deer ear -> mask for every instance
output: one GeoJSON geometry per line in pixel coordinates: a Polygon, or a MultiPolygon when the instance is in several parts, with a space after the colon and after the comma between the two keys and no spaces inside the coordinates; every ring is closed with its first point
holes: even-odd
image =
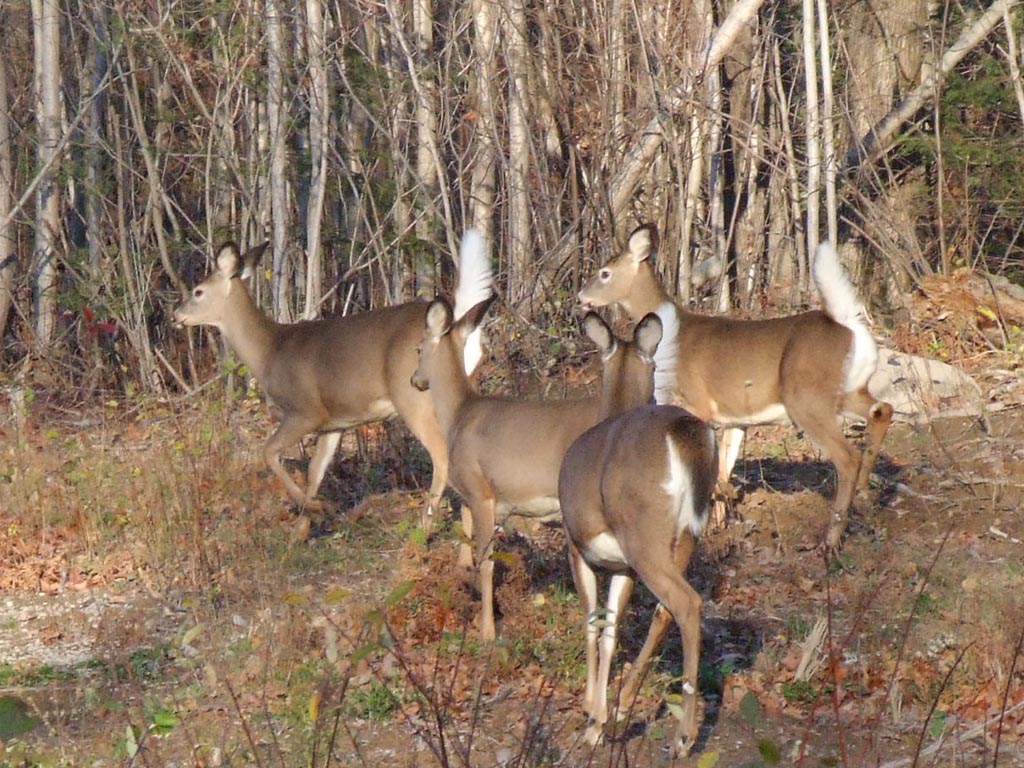
{"type": "Polygon", "coordinates": [[[634,340],[642,355],[652,360],[663,335],[663,326],[661,318],[653,312],[644,316],[638,324],[634,332],[634,340]]]}
{"type": "Polygon", "coordinates": [[[459,326],[464,329],[467,334],[478,327],[481,323],[486,313],[496,296],[492,294],[469,309],[458,321],[459,326]]]}
{"type": "Polygon", "coordinates": [[[595,344],[601,353],[602,358],[606,359],[614,352],[616,345],[615,338],[606,322],[594,312],[588,312],[582,322],[584,332],[595,344]]]}
{"type": "Polygon", "coordinates": [[[657,234],[654,224],[646,224],[635,230],[630,236],[627,243],[627,250],[629,255],[633,262],[638,263],[647,259],[653,251],[656,243],[657,234]]]}
{"type": "Polygon", "coordinates": [[[250,278],[256,274],[257,268],[265,252],[269,245],[269,240],[264,242],[248,250],[241,258],[243,265],[240,276],[244,279],[250,278]]]}
{"type": "Polygon", "coordinates": [[[229,278],[240,276],[243,268],[243,264],[240,257],[237,244],[232,241],[228,241],[221,245],[216,258],[216,262],[218,270],[224,277],[229,278]]]}
{"type": "Polygon", "coordinates": [[[452,323],[452,310],[449,304],[442,298],[438,298],[431,302],[427,310],[425,324],[425,330],[430,337],[435,339],[439,338],[445,334],[450,330],[452,323]]]}

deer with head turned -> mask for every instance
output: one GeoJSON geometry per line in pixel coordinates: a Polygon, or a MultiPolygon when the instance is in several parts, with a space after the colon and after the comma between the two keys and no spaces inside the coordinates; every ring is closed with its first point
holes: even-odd
{"type": "MultiPolygon", "coordinates": [[[[192,295],[173,312],[178,326],[210,325],[218,328],[280,412],[280,424],[263,448],[265,462],[284,485],[292,501],[304,509],[323,509],[325,505],[315,498],[344,429],[399,415],[430,454],[434,472],[421,523],[428,532],[448,479],[447,446],[433,410],[431,398],[410,385],[428,302],[416,301],[348,316],[286,324],[274,322],[259,310],[242,280],[251,275],[265,248],[265,244],[241,255],[236,244],[230,241],[219,248],[214,271],[192,291],[192,295]],[[304,487],[297,484],[281,464],[281,452],[311,432],[318,434],[304,487]]],[[[465,233],[458,266],[457,313],[485,299],[492,291],[492,276],[482,237],[472,229],[465,233]]],[[[479,347],[473,343],[463,362],[470,371],[479,363],[479,347]]]]}
{"type": "MultiPolygon", "coordinates": [[[[871,396],[866,385],[877,365],[877,346],[866,323],[863,308],[840,264],[834,246],[822,242],[816,253],[811,271],[825,309],[761,320],[706,316],[679,309],[679,357],[673,401],[701,419],[723,428],[719,458],[719,484],[727,484],[741,444],[745,426],[792,422],[816,443],[837,468],[837,487],[825,540],[829,549],[839,548],[858,485],[865,491],[874,462],[892,418],[893,408],[871,396]],[[845,439],[837,419],[844,414],[867,422],[868,443],[863,455],[845,439]]],[[[584,308],[618,304],[634,322],[653,308],[671,299],[659,281],[651,260],[657,233],[650,224],[633,231],[623,252],[601,267],[578,295],[584,308]]],[[[725,509],[716,508],[716,522],[721,524],[725,509]]]]}
{"type": "MultiPolygon", "coordinates": [[[[558,514],[558,471],[567,448],[582,432],[597,422],[599,397],[563,400],[533,401],[484,396],[474,391],[460,362],[466,337],[474,331],[487,306],[487,302],[471,309],[457,322],[444,299],[436,299],[427,310],[419,351],[419,364],[411,382],[432,395],[437,416],[448,446],[450,484],[463,499],[462,520],[466,540],[460,546],[458,566],[471,573],[475,561],[481,604],[478,629],[483,640],[495,639],[492,554],[495,526],[512,514],[548,519],[558,514]]],[[[608,331],[598,343],[606,371],[615,371],[605,378],[626,394],[651,376],[653,349],[660,337],[660,321],[653,315],[640,321],[632,343],[616,342],[608,331]]],[[[592,323],[604,323],[597,318],[592,323]]]]}
{"type": "Polygon", "coordinates": [[[620,713],[631,703],[647,666],[674,618],[682,634],[683,658],[682,704],[672,747],[675,754],[687,754],[698,731],[697,678],[700,647],[701,598],[685,579],[687,566],[706,521],[716,475],[716,444],[712,428],[681,408],[670,405],[644,405],[656,389],[658,403],[671,389],[674,337],[678,331],[673,304],[658,309],[666,332],[658,351],[657,380],[649,378],[632,394],[637,407],[622,411],[624,403],[602,402],[601,421],[576,440],[567,452],[559,474],[559,495],[574,581],[586,607],[587,674],[583,708],[589,719],[585,738],[591,744],[600,743],[608,716],[607,688],[620,620],[638,575],[659,601],[643,648],[624,682],[619,701],[620,713]],[[606,611],[599,615],[596,570],[611,572],[606,611]]]}

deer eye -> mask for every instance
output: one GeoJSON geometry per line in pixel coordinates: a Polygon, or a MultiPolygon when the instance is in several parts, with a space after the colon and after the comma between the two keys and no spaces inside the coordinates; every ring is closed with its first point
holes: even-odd
{"type": "Polygon", "coordinates": [[[196,299],[201,299],[204,294],[204,290],[198,287],[193,290],[193,297],[196,299]]]}
{"type": "Polygon", "coordinates": [[[604,268],[599,271],[599,276],[602,281],[607,281],[611,278],[612,274],[611,269],[604,268]]]}

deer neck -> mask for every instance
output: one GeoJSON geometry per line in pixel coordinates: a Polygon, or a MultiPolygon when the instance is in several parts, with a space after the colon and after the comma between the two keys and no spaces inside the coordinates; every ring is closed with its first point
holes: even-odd
{"type": "Polygon", "coordinates": [[[619,303],[627,314],[632,322],[636,323],[647,314],[654,311],[663,303],[673,301],[662,285],[649,261],[644,261],[639,266],[635,276],[628,296],[619,303]]]}
{"type": "Polygon", "coordinates": [[[607,361],[602,383],[599,411],[599,421],[616,416],[629,410],[649,403],[653,395],[653,381],[650,369],[635,359],[620,359],[633,356],[622,355],[621,350],[617,355],[621,358],[607,361]]]}
{"type": "Polygon", "coordinates": [[[270,353],[282,326],[268,318],[255,304],[242,282],[236,278],[229,296],[229,306],[221,330],[229,344],[244,364],[253,372],[257,379],[263,379],[270,353]]]}
{"type": "Polygon", "coordinates": [[[433,371],[430,377],[430,389],[439,426],[443,434],[448,435],[451,428],[462,405],[473,393],[462,363],[462,355],[450,335],[440,341],[435,352],[433,371]]]}

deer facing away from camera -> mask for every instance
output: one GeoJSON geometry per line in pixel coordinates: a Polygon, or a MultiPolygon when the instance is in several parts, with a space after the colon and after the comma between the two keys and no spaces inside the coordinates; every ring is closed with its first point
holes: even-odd
{"type": "MultiPolygon", "coordinates": [[[[560,470],[559,495],[574,581],[586,607],[587,674],[583,708],[589,719],[586,738],[591,745],[600,742],[608,715],[607,689],[620,618],[627,605],[637,575],[659,600],[645,643],[620,692],[619,713],[630,704],[650,660],[674,619],[681,630],[684,660],[681,709],[673,746],[674,754],[686,754],[696,738],[698,728],[697,681],[700,646],[701,598],[685,579],[685,572],[705,523],[716,476],[716,444],[712,427],[673,405],[645,405],[656,383],[647,379],[633,395],[634,409],[624,410],[629,403],[602,402],[601,422],[578,438],[568,450],[560,470]],[[596,570],[611,572],[606,611],[599,615],[596,570]]],[[[674,346],[674,308],[668,303],[669,311],[658,309],[666,329],[662,345],[674,346]]],[[[671,378],[672,370],[664,365],[655,368],[660,375],[671,378]]],[[[672,351],[663,356],[659,347],[658,359],[673,364],[672,351]]],[[[658,381],[658,401],[666,394],[658,381]]]]}
{"type": "MultiPolygon", "coordinates": [[[[450,483],[463,499],[462,520],[466,540],[460,545],[459,567],[471,573],[475,559],[481,603],[479,629],[482,640],[495,639],[492,554],[495,526],[512,514],[549,519],[558,513],[558,471],[567,447],[598,419],[599,398],[539,401],[515,400],[476,394],[459,362],[466,337],[473,332],[486,309],[486,302],[469,310],[460,321],[454,321],[452,311],[444,299],[436,299],[427,311],[413,384],[433,395],[437,417],[448,443],[450,483]]],[[[660,322],[653,316],[639,324],[633,343],[612,343],[609,331],[599,344],[605,366],[627,390],[651,375],[653,347],[660,336],[660,322]]],[[[604,324],[595,316],[593,322],[604,324]]]]}
{"type": "MultiPolygon", "coordinates": [[[[703,420],[724,428],[719,456],[719,482],[726,485],[739,452],[745,426],[792,422],[817,444],[837,468],[837,486],[825,542],[830,549],[839,548],[858,483],[866,491],[869,475],[894,413],[890,404],[876,400],[867,390],[867,382],[877,366],[877,346],[864,319],[863,309],[831,243],[820,244],[811,270],[825,309],[764,320],[746,320],[702,315],[679,309],[679,357],[673,401],[703,420]],[[868,445],[863,455],[845,439],[837,419],[843,414],[867,421],[868,445]]],[[[623,252],[599,269],[578,295],[584,308],[619,304],[633,321],[663,302],[671,300],[658,279],[650,259],[657,235],[650,224],[633,231],[623,252]]],[[[716,519],[724,513],[716,509],[716,519]]]]}
{"type": "MultiPolygon", "coordinates": [[[[229,242],[219,248],[215,270],[193,290],[191,297],[174,311],[177,325],[214,325],[256,377],[265,394],[281,412],[280,424],[264,446],[264,461],[284,485],[293,502],[306,509],[324,509],[315,497],[344,429],[399,415],[430,455],[434,470],[428,500],[420,521],[428,532],[448,479],[447,446],[434,413],[431,398],[409,384],[416,365],[416,346],[420,339],[428,302],[418,301],[343,317],[283,324],[272,321],[257,308],[242,279],[250,275],[266,246],[260,246],[241,256],[236,244],[229,242]],[[304,488],[296,483],[281,464],[281,452],[314,431],[318,435],[304,488]]],[[[481,235],[471,229],[465,233],[458,266],[457,313],[491,295],[492,275],[481,235]]],[[[464,360],[469,371],[480,361],[476,344],[464,360]]]]}

